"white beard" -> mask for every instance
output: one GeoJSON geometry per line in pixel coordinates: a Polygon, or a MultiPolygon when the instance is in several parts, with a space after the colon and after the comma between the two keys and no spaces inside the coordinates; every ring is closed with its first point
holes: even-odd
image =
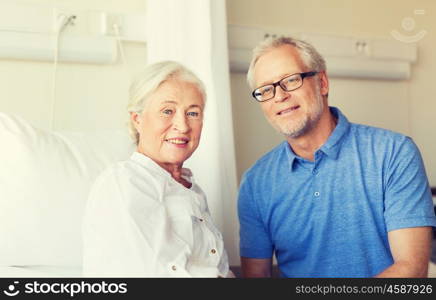
{"type": "Polygon", "coordinates": [[[280,126],[277,124],[273,125],[277,130],[289,138],[297,138],[303,135],[312,129],[317,124],[321,117],[324,109],[324,105],[323,98],[320,92],[320,86],[318,83],[316,86],[316,100],[315,104],[307,114],[300,120],[299,120],[297,124],[287,124],[280,126]]]}

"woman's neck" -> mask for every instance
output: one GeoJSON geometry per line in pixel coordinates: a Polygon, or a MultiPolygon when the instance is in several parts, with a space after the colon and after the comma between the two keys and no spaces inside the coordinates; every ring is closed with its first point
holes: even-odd
{"type": "Polygon", "coordinates": [[[173,179],[187,188],[191,188],[192,184],[192,183],[185,179],[182,175],[183,175],[182,170],[182,164],[172,164],[158,163],[159,165],[171,175],[173,179]]]}

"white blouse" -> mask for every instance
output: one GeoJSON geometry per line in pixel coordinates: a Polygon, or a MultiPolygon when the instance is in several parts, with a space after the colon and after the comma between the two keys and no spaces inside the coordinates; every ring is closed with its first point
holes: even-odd
{"type": "Polygon", "coordinates": [[[184,178],[193,183],[189,190],[173,179],[170,174],[149,158],[135,151],[130,160],[115,164],[103,172],[95,182],[90,194],[85,213],[83,227],[83,276],[88,277],[223,277],[232,276],[228,266],[228,259],[223,244],[222,235],[213,224],[204,193],[192,180],[189,169],[183,169],[184,178]]]}

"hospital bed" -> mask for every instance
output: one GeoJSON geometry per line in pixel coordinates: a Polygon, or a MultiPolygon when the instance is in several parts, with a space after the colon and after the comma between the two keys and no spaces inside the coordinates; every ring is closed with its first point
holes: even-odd
{"type": "Polygon", "coordinates": [[[0,241],[0,277],[79,277],[81,273],[81,237],[82,215],[89,190],[96,176],[109,164],[128,158],[134,149],[133,144],[125,131],[55,132],[38,129],[18,116],[0,113],[0,241]]]}

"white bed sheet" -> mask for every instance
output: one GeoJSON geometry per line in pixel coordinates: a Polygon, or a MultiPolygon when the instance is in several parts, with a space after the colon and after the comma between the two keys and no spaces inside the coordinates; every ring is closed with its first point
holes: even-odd
{"type": "Polygon", "coordinates": [[[21,278],[25,277],[38,278],[47,278],[52,277],[56,278],[63,277],[67,277],[71,278],[82,277],[82,272],[81,268],[75,267],[67,267],[45,266],[0,266],[0,278],[21,278]]]}

